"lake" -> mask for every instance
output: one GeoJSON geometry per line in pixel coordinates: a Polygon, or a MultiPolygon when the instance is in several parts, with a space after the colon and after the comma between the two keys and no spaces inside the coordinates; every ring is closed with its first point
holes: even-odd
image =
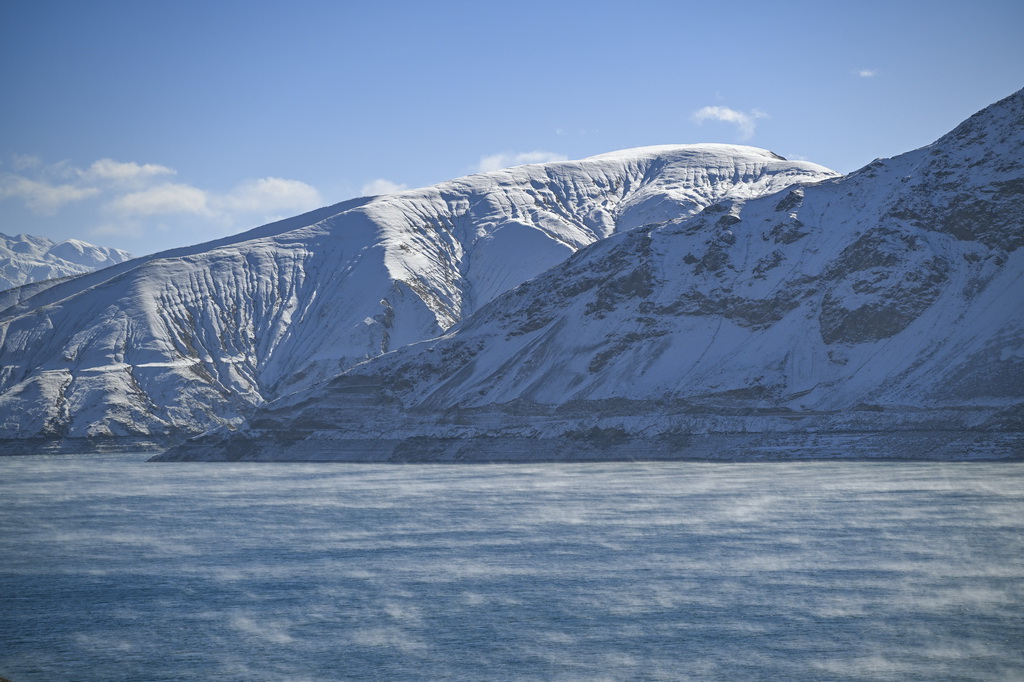
{"type": "Polygon", "coordinates": [[[149,464],[143,455],[0,457],[0,675],[16,682],[67,680],[996,680],[1024,677],[1024,462],[636,463],[529,465],[149,464]]]}

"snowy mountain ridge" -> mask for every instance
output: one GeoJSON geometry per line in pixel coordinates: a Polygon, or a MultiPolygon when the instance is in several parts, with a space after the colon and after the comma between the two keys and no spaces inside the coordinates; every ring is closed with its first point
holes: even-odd
{"type": "Polygon", "coordinates": [[[79,275],[116,264],[130,259],[132,255],[122,250],[97,246],[75,239],[69,239],[58,243],[45,237],[20,234],[13,237],[0,233],[0,291],[44,280],[79,275]]]}
{"type": "Polygon", "coordinates": [[[473,460],[671,458],[683,456],[800,456],[803,452],[906,457],[1024,456],[1024,157],[1024,90],[978,113],[932,145],[871,164],[849,176],[793,187],[768,196],[732,198],[707,207],[694,217],[652,222],[602,240],[490,302],[441,337],[405,347],[355,366],[329,382],[287,396],[256,411],[240,431],[222,429],[171,450],[164,459],[224,459],[473,460]]]}
{"type": "Polygon", "coordinates": [[[837,174],[813,163],[787,161],[765,150],[729,145],[682,145],[628,150],[581,161],[531,165],[462,178],[431,187],[350,201],[210,243],[149,256],[76,278],[0,293],[0,435],[8,452],[38,441],[144,437],[166,442],[222,424],[235,425],[262,402],[318,383],[380,353],[441,334],[507,290],[563,261],[578,249],[621,231],[679,220],[724,199],[745,199],[774,192],[793,184],[833,178],[837,174]]]}

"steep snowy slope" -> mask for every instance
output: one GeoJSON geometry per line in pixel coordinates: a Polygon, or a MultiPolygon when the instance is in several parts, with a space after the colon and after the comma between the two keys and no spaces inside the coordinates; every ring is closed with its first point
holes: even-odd
{"type": "Polygon", "coordinates": [[[234,422],[263,401],[330,377],[363,360],[415,341],[434,337],[503,292],[561,262],[579,248],[618,232],[694,214],[720,199],[757,197],[796,183],[835,177],[833,172],[811,163],[786,161],[764,150],[724,145],[646,147],[572,162],[526,166],[463,178],[432,187],[341,204],[267,226],[230,239],[144,258],[76,279],[6,293],[0,323],[0,438],[16,439],[183,435],[200,432],[216,424],[234,422]]]}
{"type": "Polygon", "coordinates": [[[86,273],[125,261],[131,258],[130,254],[121,250],[96,246],[79,240],[72,239],[57,243],[47,238],[22,234],[12,237],[0,233],[0,290],[8,289],[30,283],[48,279],[59,278],[86,273]]]}
{"type": "Polygon", "coordinates": [[[800,451],[917,456],[1024,455],[1024,274],[1024,90],[977,114],[934,144],[889,160],[880,160],[847,177],[783,191],[772,196],[720,203],[691,218],[638,229],[597,243],[496,300],[445,336],[377,357],[314,389],[290,396],[259,410],[239,433],[219,432],[178,447],[168,458],[477,459],[712,456],[722,447],[747,456],[800,451]],[[709,433],[732,434],[728,439],[697,437],[709,433]]]}

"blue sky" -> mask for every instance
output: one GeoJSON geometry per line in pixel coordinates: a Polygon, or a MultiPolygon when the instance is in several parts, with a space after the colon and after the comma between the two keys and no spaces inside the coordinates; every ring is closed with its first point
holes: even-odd
{"type": "Polygon", "coordinates": [[[0,232],[77,238],[142,254],[215,238],[343,199],[398,187],[418,187],[511,163],[586,156],[642,145],[702,142],[745,143],[844,171],[929,143],[981,108],[1024,86],[1024,2],[1009,1],[644,2],[352,2],[108,1],[0,0],[0,232]]]}

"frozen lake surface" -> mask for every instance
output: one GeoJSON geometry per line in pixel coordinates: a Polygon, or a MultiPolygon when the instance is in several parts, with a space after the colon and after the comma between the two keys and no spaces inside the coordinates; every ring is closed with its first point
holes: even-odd
{"type": "Polygon", "coordinates": [[[1024,463],[947,463],[854,462],[423,466],[315,464],[146,464],[143,456],[41,456],[0,458],[0,675],[18,682],[62,680],[949,680],[1019,679],[1024,673],[1024,463]]]}

